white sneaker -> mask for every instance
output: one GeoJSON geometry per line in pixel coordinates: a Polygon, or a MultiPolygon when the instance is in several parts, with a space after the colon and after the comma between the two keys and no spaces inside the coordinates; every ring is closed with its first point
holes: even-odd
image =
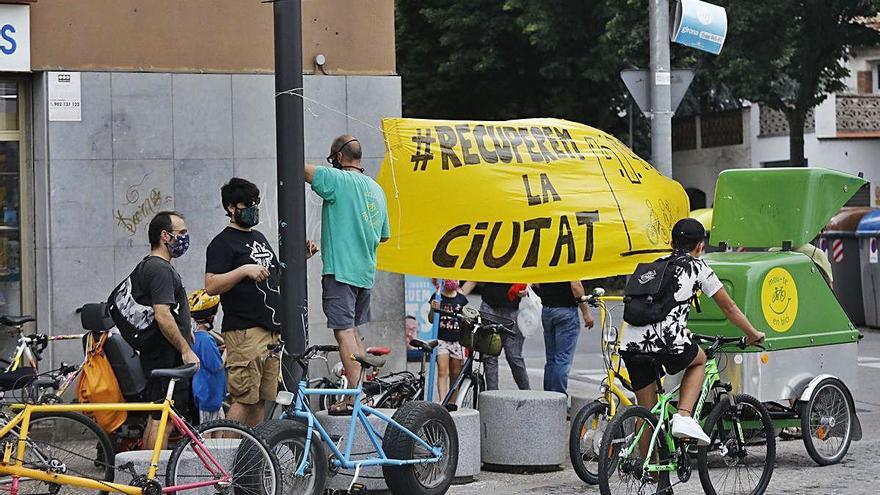
{"type": "Polygon", "coordinates": [[[672,435],[678,439],[689,438],[697,441],[698,445],[703,446],[709,445],[710,439],[696,421],[691,417],[682,416],[676,413],[672,419],[672,435]]]}

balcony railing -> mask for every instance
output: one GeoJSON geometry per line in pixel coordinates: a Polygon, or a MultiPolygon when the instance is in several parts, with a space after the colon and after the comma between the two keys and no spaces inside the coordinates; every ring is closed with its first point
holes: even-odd
{"type": "Polygon", "coordinates": [[[838,135],[860,135],[880,133],[880,95],[836,95],[836,127],[838,135]]]}

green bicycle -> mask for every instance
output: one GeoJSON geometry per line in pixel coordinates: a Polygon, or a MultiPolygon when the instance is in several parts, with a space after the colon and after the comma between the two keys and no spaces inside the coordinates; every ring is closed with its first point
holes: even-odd
{"type": "Polygon", "coordinates": [[[705,377],[694,412],[694,418],[702,418],[701,412],[708,399],[715,404],[703,422],[703,429],[712,441],[706,447],[697,447],[695,442],[678,440],[672,436],[671,417],[676,411],[677,387],[665,394],[658,380],[659,399],[652,411],[638,405],[620,411],[608,425],[601,443],[599,461],[598,477],[601,495],[633,493],[638,495],[671,494],[673,485],[688,482],[692,473],[692,457],[696,454],[700,480],[706,495],[725,494],[762,495],[769,484],[775,461],[775,434],[769,412],[760,401],[748,395],[731,393],[732,385],[721,382],[716,357],[724,345],[737,344],[741,350],[747,347],[745,338],[708,337],[693,335],[697,341],[707,343],[705,377]],[[679,481],[673,484],[670,476],[674,471],[679,481]]]}

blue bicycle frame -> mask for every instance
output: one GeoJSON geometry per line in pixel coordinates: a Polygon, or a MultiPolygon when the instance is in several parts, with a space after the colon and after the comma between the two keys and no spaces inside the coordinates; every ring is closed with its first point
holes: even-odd
{"type": "MultiPolygon", "coordinates": [[[[306,421],[307,427],[303,458],[296,470],[295,476],[305,476],[305,472],[310,463],[309,454],[314,431],[317,430],[323,441],[331,450],[334,455],[333,466],[344,469],[354,469],[360,466],[397,466],[434,463],[439,462],[442,456],[441,448],[430,445],[395,421],[377,410],[361,403],[362,385],[354,389],[307,389],[307,381],[300,381],[293,414],[297,418],[306,421]],[[354,402],[353,410],[348,430],[344,453],[340,450],[325,429],[315,417],[304,399],[311,395],[353,396],[354,402]],[[405,433],[435,456],[430,458],[404,460],[388,458],[382,449],[379,436],[367,417],[372,414],[387,423],[386,429],[391,426],[405,433]],[[351,455],[356,425],[359,421],[375,449],[378,457],[351,461],[351,455]]],[[[281,415],[281,419],[289,419],[286,411],[281,415]]]]}

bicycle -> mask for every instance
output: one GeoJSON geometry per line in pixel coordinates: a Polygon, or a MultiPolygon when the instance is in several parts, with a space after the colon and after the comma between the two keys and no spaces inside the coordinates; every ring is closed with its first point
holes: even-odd
{"type": "Polygon", "coordinates": [[[622,319],[620,328],[615,325],[614,313],[623,311],[623,298],[618,296],[604,297],[604,289],[596,288],[590,298],[587,304],[599,309],[600,317],[602,359],[605,375],[600,385],[600,397],[582,407],[572,419],[569,440],[569,454],[573,468],[580,479],[589,484],[598,484],[598,465],[600,446],[605,429],[620,408],[632,406],[633,402],[625,390],[632,390],[626,370],[622,368],[622,362],[619,352],[621,339],[623,334],[622,319]]]}
{"type": "Polygon", "coordinates": [[[153,370],[151,378],[169,378],[169,383],[165,400],[155,403],[86,404],[18,404],[10,407],[17,413],[6,421],[0,429],[0,446],[3,452],[0,461],[0,485],[16,495],[24,488],[27,493],[58,493],[62,486],[134,495],[159,495],[166,493],[210,488],[219,493],[252,494],[279,495],[281,491],[280,467],[271,449],[258,433],[243,425],[226,420],[208,422],[193,428],[174,411],[172,397],[176,381],[191,378],[197,370],[197,366],[185,366],[177,368],[153,370]],[[115,458],[109,438],[98,425],[81,414],[106,410],[161,413],[160,425],[147,474],[137,474],[131,465],[118,467],[112,462],[115,458]],[[51,440],[41,444],[31,438],[34,420],[47,416],[51,418],[72,417],[84,428],[96,434],[106,462],[94,457],[95,442],[78,442],[66,428],[50,428],[47,433],[51,440]],[[183,435],[171,452],[167,463],[165,487],[157,479],[163,435],[170,422],[183,435]],[[114,478],[116,470],[124,470],[133,477],[129,484],[115,483],[114,478]],[[88,460],[72,469],[69,459],[88,460]],[[85,449],[81,455],[74,449],[85,449]]]}
{"type": "MultiPolygon", "coordinates": [[[[329,468],[355,470],[349,491],[363,491],[363,486],[357,484],[360,468],[368,466],[381,466],[386,483],[394,495],[438,495],[446,492],[452,482],[458,459],[458,436],[453,420],[447,411],[438,404],[420,401],[405,402],[390,418],[377,409],[361,403],[363,378],[368,369],[380,369],[385,364],[382,357],[354,355],[354,359],[362,365],[361,379],[357,387],[350,389],[310,389],[306,380],[300,381],[297,394],[281,391],[276,401],[285,408],[280,419],[268,421],[259,427],[282,462],[285,494],[322,494],[329,468]],[[347,434],[338,439],[333,439],[307,405],[307,396],[324,394],[352,397],[354,406],[347,434]],[[375,450],[375,455],[352,461],[355,429],[359,422],[375,450]],[[373,416],[386,423],[385,434],[381,439],[367,417],[373,416]],[[331,450],[331,456],[327,456],[325,446],[331,450]]],[[[288,356],[306,373],[309,358],[316,352],[336,352],[338,346],[310,346],[301,354],[288,356]]],[[[277,345],[286,356],[282,342],[277,345]]]]}
{"type": "MultiPolygon", "coordinates": [[[[706,349],[705,377],[693,416],[700,419],[704,405],[714,394],[714,406],[703,423],[703,429],[711,440],[709,446],[697,446],[697,461],[700,480],[705,494],[736,493],[763,494],[769,484],[775,461],[775,433],[769,413],[762,403],[753,397],[743,394],[732,395],[730,384],[721,382],[716,357],[724,345],[737,344],[741,350],[747,347],[746,338],[709,337],[694,335],[694,340],[710,344],[706,349]],[[724,491],[731,479],[734,485],[732,492],[724,491]],[[714,468],[726,468],[725,474],[718,474],[714,468]]],[[[675,439],[671,433],[671,417],[677,410],[673,405],[679,386],[665,394],[658,378],[659,401],[652,411],[640,406],[633,406],[619,412],[607,427],[601,443],[598,472],[599,487],[602,495],[614,493],[636,493],[640,495],[670,493],[673,486],[689,481],[692,473],[692,441],[675,439]],[[672,471],[680,480],[673,485],[670,481],[672,471]]]]}
{"type": "Polygon", "coordinates": [[[403,371],[375,377],[364,382],[364,390],[366,394],[372,396],[376,408],[397,409],[407,402],[413,400],[424,400],[424,394],[426,379],[427,358],[438,344],[437,339],[426,342],[418,339],[414,339],[410,342],[410,346],[421,352],[420,369],[417,375],[409,371],[403,371]]]}

